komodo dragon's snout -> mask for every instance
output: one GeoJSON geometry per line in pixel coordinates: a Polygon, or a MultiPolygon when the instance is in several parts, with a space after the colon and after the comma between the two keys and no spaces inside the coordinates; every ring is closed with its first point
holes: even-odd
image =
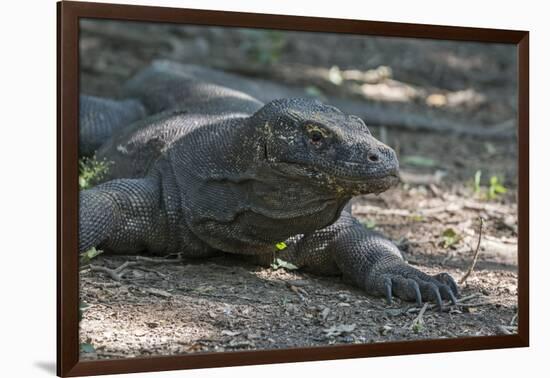
{"type": "Polygon", "coordinates": [[[352,195],[383,192],[397,183],[399,166],[395,152],[388,146],[375,139],[366,125],[359,117],[345,114],[338,109],[315,100],[302,98],[273,100],[251,117],[258,118],[257,124],[263,124],[265,128],[265,157],[274,169],[294,178],[314,179],[316,183],[330,187],[340,194],[352,195]]]}

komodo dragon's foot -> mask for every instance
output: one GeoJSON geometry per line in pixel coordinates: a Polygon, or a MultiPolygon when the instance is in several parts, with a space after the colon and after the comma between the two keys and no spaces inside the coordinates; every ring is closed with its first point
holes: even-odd
{"type": "Polygon", "coordinates": [[[435,302],[438,306],[440,310],[443,309],[443,300],[450,300],[452,304],[456,304],[456,299],[459,295],[458,291],[458,287],[454,279],[447,273],[442,273],[431,276],[409,265],[402,261],[394,261],[390,264],[384,264],[383,266],[375,267],[369,273],[366,278],[366,285],[367,291],[378,295],[385,296],[388,304],[392,304],[392,296],[396,296],[404,300],[411,301],[416,301],[417,305],[422,305],[422,301],[428,301],[435,302]]]}

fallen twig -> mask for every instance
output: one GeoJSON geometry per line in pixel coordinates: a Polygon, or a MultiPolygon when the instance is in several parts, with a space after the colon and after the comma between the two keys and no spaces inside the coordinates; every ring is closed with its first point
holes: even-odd
{"type": "Polygon", "coordinates": [[[162,278],[166,278],[167,277],[166,274],[156,271],[158,270],[148,268],[141,266],[136,266],[135,268],[144,272],[151,273],[153,273],[162,278]]]}
{"type": "Polygon", "coordinates": [[[416,330],[424,324],[423,316],[429,305],[428,303],[424,303],[424,304],[416,318],[412,321],[410,328],[410,329],[415,330],[416,330]]]}
{"type": "MultiPolygon", "coordinates": [[[[457,306],[468,307],[476,307],[474,306],[467,306],[471,304],[465,303],[463,303],[472,299],[480,297],[482,295],[479,293],[475,293],[470,295],[457,299],[456,304],[457,306]]],[[[415,306],[408,309],[404,312],[410,313],[414,313],[418,311],[421,311],[421,308],[415,306]]],[[[438,307],[436,304],[428,304],[427,309],[431,310],[432,309],[438,307]]],[[[448,307],[452,305],[452,304],[453,303],[449,302],[448,303],[444,303],[444,307],[448,307]]],[[[480,302],[480,304],[473,304],[475,305],[479,305],[488,304],[487,302],[480,302]]]]}
{"type": "MultiPolygon", "coordinates": [[[[164,258],[160,259],[156,259],[143,256],[136,256],[134,261],[127,261],[122,264],[115,269],[111,269],[106,267],[95,265],[90,264],[89,266],[91,270],[107,274],[109,276],[116,281],[121,281],[123,277],[123,271],[129,267],[135,266],[143,264],[154,264],[177,263],[183,261],[183,258],[172,259],[168,259],[164,258]]],[[[163,274],[155,271],[152,271],[162,277],[166,277],[163,274]]]]}
{"type": "Polygon", "coordinates": [[[516,333],[517,333],[517,327],[515,326],[508,326],[500,325],[496,327],[502,334],[506,335],[510,335],[516,333]]]}
{"type": "Polygon", "coordinates": [[[511,326],[513,326],[516,321],[518,317],[518,313],[516,311],[516,313],[512,318],[509,324],[511,326]]]}
{"type": "Polygon", "coordinates": [[[458,305],[461,307],[467,307],[465,308],[478,307],[488,305],[498,304],[500,302],[496,300],[488,300],[490,301],[485,301],[473,303],[462,303],[458,305]]]}
{"type": "Polygon", "coordinates": [[[479,217],[480,222],[479,229],[479,233],[478,240],[476,248],[474,252],[474,256],[472,262],[472,263],[469,268],[465,275],[460,279],[459,283],[461,284],[465,283],[470,274],[472,273],[475,266],[477,262],[480,250],[480,246],[481,242],[483,227],[483,218],[479,217]]]}
{"type": "Polygon", "coordinates": [[[507,329],[503,326],[498,326],[497,329],[502,333],[506,335],[511,335],[512,333],[507,329]]]}
{"type": "Polygon", "coordinates": [[[143,256],[136,256],[135,258],[137,262],[142,262],[156,264],[174,263],[178,263],[184,261],[184,259],[180,257],[179,257],[175,259],[159,258],[160,259],[151,258],[143,256]]]}
{"type": "Polygon", "coordinates": [[[458,299],[457,304],[465,302],[471,299],[477,298],[481,296],[481,294],[479,293],[475,293],[458,299]]]}
{"type": "Polygon", "coordinates": [[[302,301],[306,301],[306,300],[305,296],[308,295],[307,291],[306,291],[302,288],[292,285],[288,285],[288,286],[292,292],[293,291],[302,301]]]}
{"type": "Polygon", "coordinates": [[[120,282],[98,282],[90,281],[89,284],[101,288],[110,288],[119,287],[121,286],[120,282]]]}
{"type": "Polygon", "coordinates": [[[121,281],[122,278],[115,268],[115,270],[101,266],[94,265],[90,264],[89,266],[92,271],[95,271],[107,274],[109,276],[114,280],[117,281],[121,281]]]}

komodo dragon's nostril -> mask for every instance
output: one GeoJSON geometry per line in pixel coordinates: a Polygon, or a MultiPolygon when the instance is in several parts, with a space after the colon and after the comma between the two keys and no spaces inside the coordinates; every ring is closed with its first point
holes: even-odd
{"type": "Polygon", "coordinates": [[[380,159],[378,154],[374,153],[370,153],[367,155],[367,159],[371,162],[378,162],[380,159]]]}

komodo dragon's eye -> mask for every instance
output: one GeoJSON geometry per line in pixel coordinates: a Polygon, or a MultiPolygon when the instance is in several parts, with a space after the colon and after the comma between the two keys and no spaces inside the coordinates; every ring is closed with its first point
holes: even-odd
{"type": "Polygon", "coordinates": [[[319,126],[310,124],[310,125],[305,126],[308,133],[310,141],[315,144],[319,144],[324,139],[328,136],[328,132],[324,129],[319,126]]]}
{"type": "Polygon", "coordinates": [[[318,143],[323,139],[323,135],[321,132],[317,131],[312,131],[310,135],[310,138],[313,143],[318,143]]]}

